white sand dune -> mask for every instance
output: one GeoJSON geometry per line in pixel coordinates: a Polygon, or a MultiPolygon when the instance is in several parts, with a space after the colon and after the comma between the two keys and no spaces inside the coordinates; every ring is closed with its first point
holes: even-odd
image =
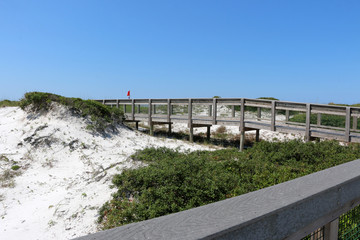
{"type": "Polygon", "coordinates": [[[96,232],[97,228],[96,222],[99,208],[110,198],[115,189],[110,189],[112,176],[125,168],[130,168],[140,164],[130,160],[129,156],[137,150],[149,147],[165,147],[183,150],[195,150],[210,149],[208,147],[177,140],[151,137],[123,126],[119,125],[116,132],[111,132],[106,136],[94,135],[86,129],[87,124],[85,119],[73,115],[64,107],[55,105],[53,110],[40,115],[31,115],[16,107],[10,107],[0,108],[0,173],[1,179],[0,184],[0,239],[68,239],[96,232]],[[18,170],[8,170],[15,165],[21,166],[18,170]]]}

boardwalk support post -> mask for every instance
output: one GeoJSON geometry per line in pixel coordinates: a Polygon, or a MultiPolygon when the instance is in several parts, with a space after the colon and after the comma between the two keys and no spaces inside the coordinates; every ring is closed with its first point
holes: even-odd
{"type": "Polygon", "coordinates": [[[351,109],[350,107],[346,107],[346,113],[345,130],[345,140],[346,142],[350,142],[350,130],[351,114],[351,109]]]}
{"type": "Polygon", "coordinates": [[[353,119],[353,130],[356,130],[357,128],[357,122],[358,120],[356,116],[354,116],[353,119]]]}
{"type": "Polygon", "coordinates": [[[209,142],[210,138],[210,130],[211,126],[207,126],[207,139],[209,142]]]}
{"type": "Polygon", "coordinates": [[[243,151],[245,142],[245,124],[244,120],[245,116],[245,99],[243,98],[241,99],[240,118],[240,143],[239,150],[242,151],[243,151]]]}
{"type": "Polygon", "coordinates": [[[311,104],[306,104],[306,121],[305,136],[305,140],[306,142],[310,141],[311,136],[310,135],[310,128],[311,112],[311,104]]]}
{"type": "Polygon", "coordinates": [[[337,240],[338,238],[339,220],[339,218],[336,218],[336,219],[329,223],[325,225],[324,234],[324,240],[337,240]]]}
{"type": "Polygon", "coordinates": [[[190,128],[190,132],[189,141],[192,142],[194,141],[193,136],[193,132],[192,117],[192,100],[190,97],[188,104],[188,127],[190,128]]]}
{"type": "Polygon", "coordinates": [[[135,101],[136,100],[132,99],[132,105],[130,106],[132,106],[131,110],[133,110],[131,112],[132,116],[132,120],[135,120],[135,101]]]}
{"type": "Polygon", "coordinates": [[[215,125],[216,125],[217,109],[217,98],[213,98],[212,113],[213,121],[212,119],[212,124],[215,125]]]}
{"type": "Polygon", "coordinates": [[[317,115],[317,126],[321,126],[321,121],[322,115],[323,114],[319,113],[317,115]]]}
{"type": "Polygon", "coordinates": [[[154,136],[154,126],[152,122],[152,99],[149,99],[148,115],[149,124],[150,130],[150,135],[153,136],[154,136]]]}
{"type": "Polygon", "coordinates": [[[276,116],[276,102],[274,99],[271,103],[271,131],[275,131],[276,130],[275,126],[276,116]]]}
{"type": "MultiPolygon", "coordinates": [[[[257,110],[257,120],[260,121],[261,121],[261,107],[258,107],[257,110]]],[[[255,141],[258,142],[259,142],[260,138],[260,129],[257,129],[256,132],[256,137],[255,141]]]]}
{"type": "Polygon", "coordinates": [[[255,141],[258,142],[260,141],[260,129],[257,129],[256,132],[256,137],[255,141]]]}
{"type": "Polygon", "coordinates": [[[288,122],[290,117],[290,112],[291,111],[287,110],[285,112],[285,121],[288,122]]]}
{"type": "Polygon", "coordinates": [[[172,128],[171,123],[172,125],[171,120],[171,116],[172,112],[171,101],[170,99],[167,99],[167,120],[169,123],[168,130],[168,134],[171,134],[171,126],[172,128]]]}

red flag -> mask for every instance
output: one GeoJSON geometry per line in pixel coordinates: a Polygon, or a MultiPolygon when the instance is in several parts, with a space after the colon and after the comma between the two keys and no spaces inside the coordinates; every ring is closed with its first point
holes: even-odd
{"type": "Polygon", "coordinates": [[[130,97],[130,91],[128,91],[127,96],[130,97]]]}

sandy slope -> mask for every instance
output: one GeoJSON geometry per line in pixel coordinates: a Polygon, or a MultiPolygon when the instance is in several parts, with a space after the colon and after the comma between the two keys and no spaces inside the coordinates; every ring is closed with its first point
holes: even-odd
{"type": "Polygon", "coordinates": [[[0,181],[0,239],[69,239],[97,231],[96,221],[99,207],[106,201],[110,199],[112,191],[110,188],[112,175],[119,172],[124,168],[134,167],[135,163],[127,158],[137,150],[153,146],[195,150],[208,148],[207,147],[176,140],[154,138],[118,125],[117,132],[109,133],[107,137],[94,135],[85,129],[87,125],[84,119],[74,116],[63,107],[55,106],[54,110],[42,115],[29,115],[20,109],[15,107],[0,108],[0,177],[6,175],[6,180],[0,181]],[[14,164],[22,167],[18,171],[9,170],[14,164]],[[20,174],[12,178],[8,176],[20,174]]]}

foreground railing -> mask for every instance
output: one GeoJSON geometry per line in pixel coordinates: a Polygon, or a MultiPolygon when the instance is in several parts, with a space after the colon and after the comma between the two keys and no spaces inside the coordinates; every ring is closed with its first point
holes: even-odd
{"type": "MultiPolygon", "coordinates": [[[[96,239],[100,240],[131,239],[253,239],[300,239],[319,229],[323,229],[321,233],[322,239],[338,239],[338,217],[360,204],[360,160],[356,160],[264,189],[185,211],[141,222],[130,224],[124,226],[78,238],[80,240],[96,239]]],[[[312,237],[307,239],[316,239],[312,237]]]]}

